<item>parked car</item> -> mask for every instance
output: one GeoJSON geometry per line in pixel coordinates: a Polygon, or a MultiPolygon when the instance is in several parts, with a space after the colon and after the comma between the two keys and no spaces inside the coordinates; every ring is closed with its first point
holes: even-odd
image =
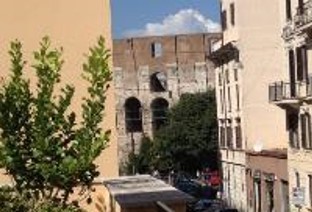
{"type": "Polygon", "coordinates": [[[218,171],[204,171],[202,174],[202,180],[208,185],[215,187],[219,187],[221,184],[221,178],[218,171]]]}

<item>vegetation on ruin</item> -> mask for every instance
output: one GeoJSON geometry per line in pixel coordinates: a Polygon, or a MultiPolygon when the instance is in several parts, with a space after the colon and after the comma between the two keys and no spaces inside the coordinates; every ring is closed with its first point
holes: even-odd
{"type": "Polygon", "coordinates": [[[214,90],[207,91],[209,92],[192,94],[183,94],[178,103],[168,110],[168,122],[155,133],[153,142],[147,142],[148,138],[143,138],[143,142],[138,154],[131,154],[129,158],[128,173],[132,173],[131,166],[138,173],[151,173],[156,170],[166,175],[173,171],[178,172],[185,172],[195,176],[196,171],[205,168],[218,169],[217,126],[217,119],[216,102],[214,90]]]}

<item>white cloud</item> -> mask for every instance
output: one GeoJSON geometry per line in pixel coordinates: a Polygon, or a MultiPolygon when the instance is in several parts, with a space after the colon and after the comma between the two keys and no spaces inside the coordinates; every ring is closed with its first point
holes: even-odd
{"type": "Polygon", "coordinates": [[[125,37],[138,37],[142,36],[161,35],[184,34],[193,33],[216,32],[220,32],[220,25],[208,18],[207,18],[198,11],[193,9],[183,9],[176,13],[176,14],[165,17],[161,23],[147,23],[143,29],[128,30],[124,34],[125,37]]]}

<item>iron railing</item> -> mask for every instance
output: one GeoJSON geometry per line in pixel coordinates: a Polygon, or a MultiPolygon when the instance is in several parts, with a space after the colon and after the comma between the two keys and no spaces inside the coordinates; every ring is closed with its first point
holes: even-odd
{"type": "Polygon", "coordinates": [[[307,80],[305,81],[298,81],[293,83],[281,81],[279,82],[275,82],[269,85],[269,101],[272,102],[276,102],[286,100],[290,100],[302,98],[312,97],[312,76],[309,76],[307,80]]]}
{"type": "Polygon", "coordinates": [[[289,100],[307,97],[312,94],[312,86],[310,83],[298,81],[299,82],[292,83],[281,81],[280,82],[276,82],[269,85],[269,101],[272,102],[280,101],[285,100],[289,100]]]}

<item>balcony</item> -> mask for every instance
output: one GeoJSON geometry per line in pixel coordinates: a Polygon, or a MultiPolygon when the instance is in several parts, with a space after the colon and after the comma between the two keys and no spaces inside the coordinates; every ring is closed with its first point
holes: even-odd
{"type": "Polygon", "coordinates": [[[276,82],[269,85],[269,101],[279,106],[284,107],[290,106],[296,108],[299,106],[299,102],[303,100],[312,100],[312,85],[311,83],[307,83],[302,81],[293,83],[286,82],[280,81],[282,82],[276,82]]]}
{"type": "Polygon", "coordinates": [[[295,16],[294,17],[294,21],[295,27],[300,29],[303,30],[308,28],[312,26],[312,0],[309,0],[303,4],[303,6],[297,8],[297,12],[295,16]]]}

